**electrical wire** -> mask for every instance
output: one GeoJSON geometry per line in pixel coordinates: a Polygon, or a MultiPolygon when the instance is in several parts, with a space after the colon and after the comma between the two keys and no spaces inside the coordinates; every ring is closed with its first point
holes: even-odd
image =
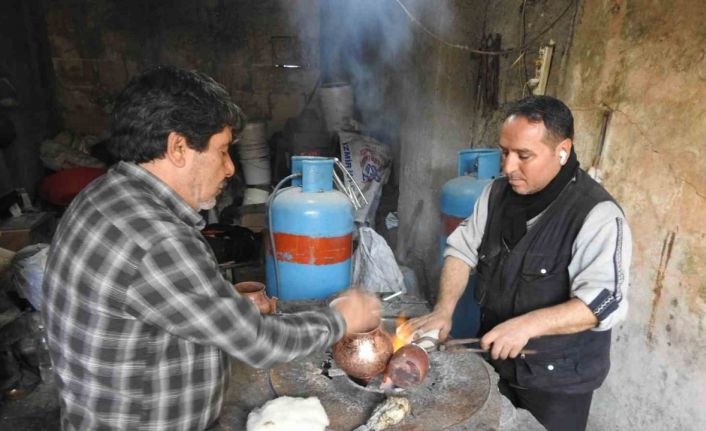
{"type": "MultiPolygon", "coordinates": [[[[521,21],[521,33],[520,46],[525,45],[526,33],[526,16],[527,0],[523,0],[522,6],[521,21]]],[[[524,91],[529,80],[526,58],[523,52],[518,59],[521,61],[522,65],[521,74],[522,72],[522,81],[523,87],[522,93],[523,98],[525,95],[524,91]]]]}
{"type": "Polygon", "coordinates": [[[435,33],[426,28],[407,8],[400,0],[394,0],[400,7],[411,21],[419,27],[425,33],[440,43],[451,48],[459,49],[480,55],[492,55],[496,56],[500,55],[504,55],[515,52],[524,52],[527,48],[531,46],[552,28],[569,10],[574,4],[578,4],[578,0],[570,0],[570,2],[564,10],[546,27],[532,39],[527,43],[519,47],[504,50],[488,51],[475,49],[465,45],[451,43],[443,39],[435,33]]]}

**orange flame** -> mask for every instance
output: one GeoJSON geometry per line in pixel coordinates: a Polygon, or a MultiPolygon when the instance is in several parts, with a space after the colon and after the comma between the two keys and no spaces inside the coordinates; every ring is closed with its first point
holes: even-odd
{"type": "Polygon", "coordinates": [[[409,326],[403,324],[407,321],[407,318],[403,316],[399,316],[396,320],[396,332],[393,338],[393,350],[396,351],[403,346],[409,343],[412,339],[412,332],[409,326]]]}

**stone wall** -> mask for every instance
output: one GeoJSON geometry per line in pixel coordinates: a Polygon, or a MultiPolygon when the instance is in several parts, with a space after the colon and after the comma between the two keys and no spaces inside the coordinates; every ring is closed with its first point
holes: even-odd
{"type": "Polygon", "coordinates": [[[83,133],[101,134],[105,131],[112,100],[129,78],[147,67],[159,64],[170,64],[205,72],[224,85],[249,118],[268,121],[270,133],[281,129],[286,119],[299,113],[306,97],[314,87],[318,76],[319,40],[319,0],[243,0],[235,2],[212,0],[197,1],[185,0],[144,2],[140,0],[50,0],[47,5],[47,25],[58,89],[57,97],[65,127],[83,133]],[[285,64],[303,66],[299,68],[276,67],[285,64]]]}
{"type": "Polygon", "coordinates": [[[614,332],[613,368],[607,382],[596,395],[591,423],[592,429],[697,430],[706,427],[706,371],[703,365],[706,352],[706,227],[706,187],[700,178],[706,170],[704,135],[706,131],[706,58],[704,54],[706,9],[701,1],[678,0],[673,2],[635,1],[587,1],[583,5],[563,86],[559,93],[577,113],[577,145],[583,149],[585,163],[597,162],[604,184],[622,204],[633,231],[634,251],[629,298],[631,306],[628,320],[614,332]],[[601,119],[606,111],[611,113],[604,144],[600,151],[599,136],[601,119]]]}

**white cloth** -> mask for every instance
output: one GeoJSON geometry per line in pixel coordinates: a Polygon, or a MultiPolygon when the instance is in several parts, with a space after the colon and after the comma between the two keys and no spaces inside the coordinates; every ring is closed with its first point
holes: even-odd
{"type": "Polygon", "coordinates": [[[252,411],[248,416],[247,425],[247,431],[324,431],[329,424],[329,420],[323,407],[317,397],[301,398],[283,396],[267,402],[261,407],[252,411]]]}

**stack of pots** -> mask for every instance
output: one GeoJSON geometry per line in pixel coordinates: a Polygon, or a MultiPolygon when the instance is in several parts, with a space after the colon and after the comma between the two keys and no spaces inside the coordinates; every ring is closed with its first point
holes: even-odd
{"type": "Polygon", "coordinates": [[[251,122],[246,125],[241,134],[238,146],[241,164],[246,182],[248,186],[256,186],[269,185],[271,180],[269,148],[267,141],[266,126],[264,122],[251,122]]]}

